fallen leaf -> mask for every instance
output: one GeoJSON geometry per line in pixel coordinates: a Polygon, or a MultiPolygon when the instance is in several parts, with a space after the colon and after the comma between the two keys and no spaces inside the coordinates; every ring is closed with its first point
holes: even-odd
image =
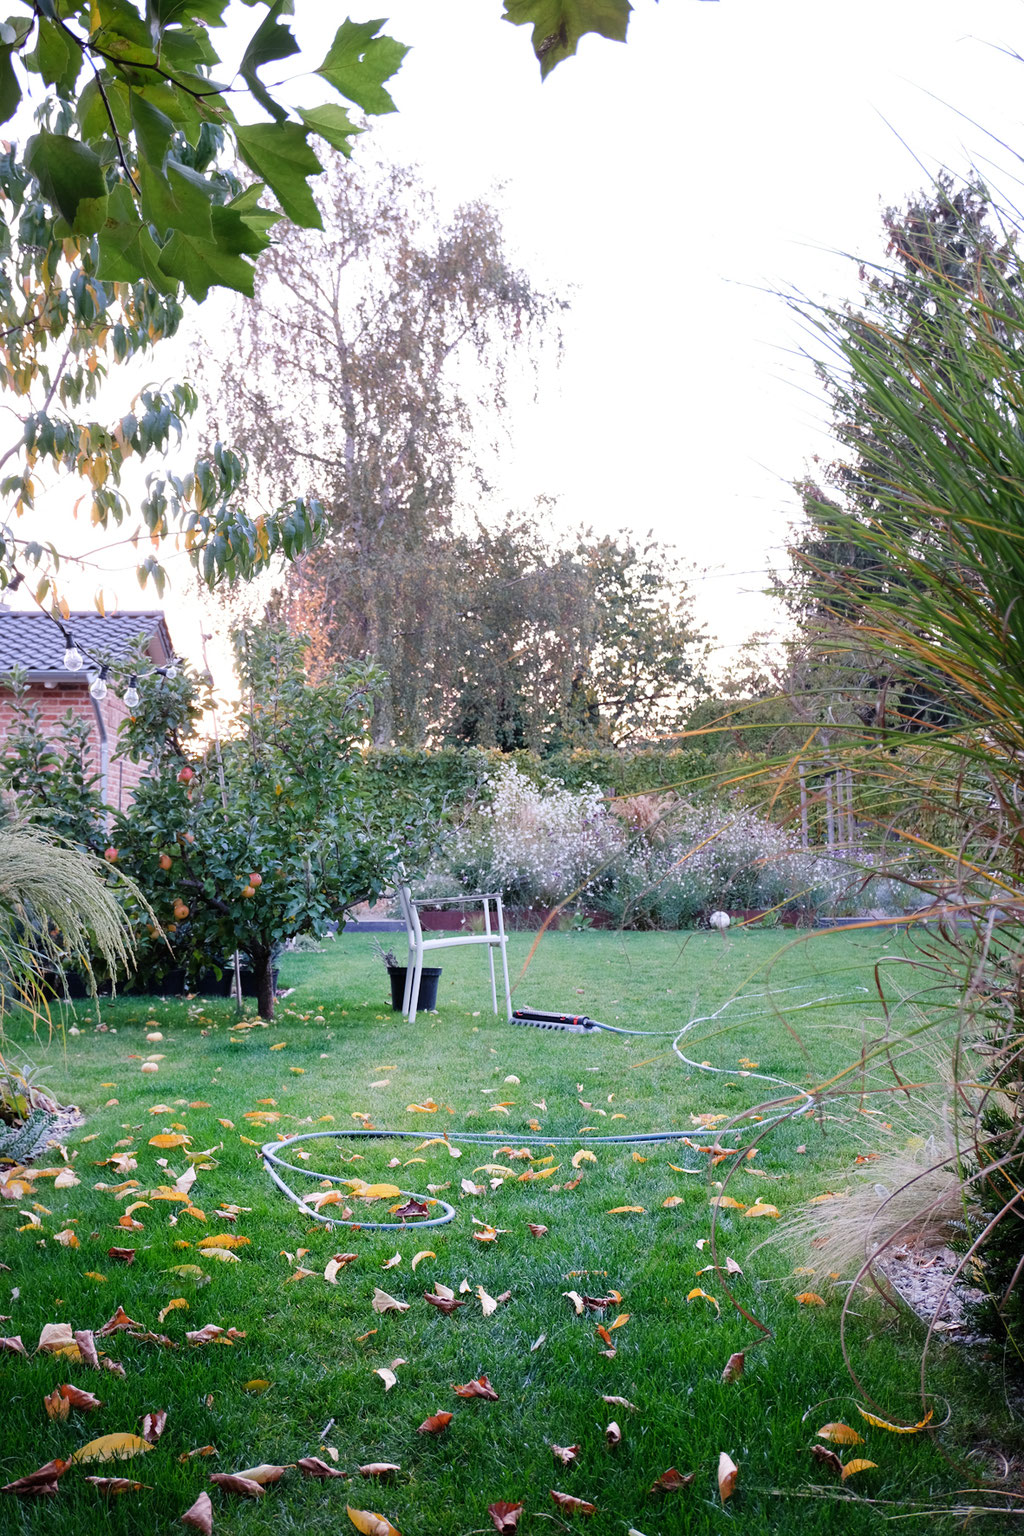
{"type": "Polygon", "coordinates": [[[130,1479],[120,1477],[86,1476],[85,1481],[96,1487],[100,1492],[109,1495],[118,1495],[128,1492],[137,1492],[152,1487],[130,1479]]]}
{"type": "Polygon", "coordinates": [[[188,1342],[198,1346],[213,1342],[219,1342],[231,1345],[235,1339],[247,1337],[245,1333],[232,1327],[226,1330],[221,1326],[213,1324],[208,1324],[197,1330],[186,1332],[185,1337],[188,1342]]]}
{"type": "Polygon", "coordinates": [[[513,1503],[500,1501],[487,1505],[487,1511],[491,1518],[496,1530],[503,1536],[515,1532],[524,1506],[521,1502],[513,1503]]]}
{"type": "MultiPolygon", "coordinates": [[[[57,1389],[73,1408],[88,1411],[98,1409],[101,1405],[101,1401],[92,1393],[78,1388],[70,1384],[62,1384],[57,1389]]],[[[150,1438],[144,1431],[144,1438],[150,1438]]]]}
{"type": "Polygon", "coordinates": [[[306,1457],[298,1460],[296,1464],[304,1476],[320,1480],[345,1477],[345,1474],[317,1457],[306,1457]]]}
{"type": "Polygon", "coordinates": [[[210,1234],[200,1239],[196,1246],[199,1250],[209,1250],[214,1248],[233,1249],[250,1245],[251,1240],[247,1237],[230,1233],[225,1234],[210,1234]]]}
{"type": "Polygon", "coordinates": [[[535,1352],[541,1348],[546,1341],[547,1337],[546,1333],[541,1333],[530,1348],[530,1352],[535,1352]]]}
{"type": "Polygon", "coordinates": [[[362,1465],[357,1468],[359,1474],[365,1477],[374,1477],[382,1479],[387,1479],[391,1478],[400,1471],[400,1464],[377,1462],[362,1465]]]}
{"type": "Polygon", "coordinates": [[[895,1434],[904,1435],[917,1433],[924,1429],[932,1420],[934,1411],[930,1409],[922,1420],[912,1426],[900,1426],[883,1420],[858,1407],[858,1411],[863,1419],[872,1426],[895,1434]]]}
{"type": "Polygon", "coordinates": [[[688,1303],[694,1299],[704,1299],[715,1307],[716,1313],[720,1315],[720,1306],[716,1298],[699,1287],[695,1287],[688,1292],[686,1299],[688,1303]]]}
{"type": "Polygon", "coordinates": [[[384,1262],[381,1266],[382,1269],[386,1270],[400,1265],[402,1261],[402,1257],[400,1252],[396,1252],[393,1256],[384,1262]]]}
{"type": "Polygon", "coordinates": [[[201,1447],[195,1448],[179,1455],[178,1460],[181,1463],[185,1463],[196,1456],[205,1457],[213,1456],[218,1454],[216,1447],[211,1444],[208,1444],[201,1447]]]}
{"type": "Polygon", "coordinates": [[[544,1225],[532,1223],[528,1223],[528,1230],[535,1239],[547,1234],[549,1228],[544,1225]]]}
{"type": "Polygon", "coordinates": [[[278,1464],[269,1464],[263,1463],[250,1468],[243,1469],[234,1475],[259,1484],[265,1486],[277,1483],[283,1476],[286,1468],[278,1464]]]}
{"type": "Polygon", "coordinates": [[[36,1352],[55,1353],[75,1344],[74,1336],[70,1324],[45,1324],[41,1331],[36,1352]]]}
{"type": "Polygon", "coordinates": [[[721,1374],[721,1380],[725,1383],[731,1382],[739,1378],[744,1373],[745,1359],[744,1351],[731,1354],[721,1374]]]}
{"type": "Polygon", "coordinates": [[[398,1300],[382,1290],[375,1287],[372,1303],[373,1310],[379,1314],[383,1314],[393,1311],[401,1313],[409,1309],[409,1303],[398,1300]]]}
{"type": "Polygon", "coordinates": [[[828,1422],[816,1432],[819,1437],[841,1445],[865,1444],[864,1439],[851,1427],[841,1422],[828,1422]]]}
{"type": "Polygon", "coordinates": [[[878,1465],[870,1460],[859,1458],[855,1458],[846,1463],[842,1468],[841,1477],[842,1482],[845,1482],[849,1477],[866,1470],[874,1468],[878,1465]]]}
{"type": "Polygon", "coordinates": [[[821,1465],[837,1476],[842,1477],[844,1471],[842,1462],[837,1453],[821,1445],[813,1445],[808,1448],[811,1456],[821,1465]]]}
{"type": "Polygon", "coordinates": [[[71,1404],[67,1399],[60,1394],[59,1390],[55,1389],[51,1394],[44,1396],[43,1402],[46,1413],[50,1419],[67,1420],[69,1416],[71,1404]]]}
{"type": "Polygon", "coordinates": [[[138,1435],[122,1432],[108,1434],[94,1439],[72,1454],[71,1460],[75,1463],[112,1460],[132,1457],[153,1450],[153,1445],[138,1435]]]}
{"type": "Polygon", "coordinates": [[[619,1313],[609,1327],[609,1332],[612,1332],[628,1323],[631,1314],[627,1313],[619,1313]]]}
{"type": "Polygon", "coordinates": [[[577,1444],[569,1447],[565,1447],[552,1443],[551,1448],[553,1457],[563,1465],[570,1465],[577,1461],[581,1447],[577,1444]]]}
{"type": "Polygon", "coordinates": [[[826,1304],[823,1298],[817,1293],[810,1291],[799,1293],[795,1296],[796,1302],[802,1305],[824,1307],[826,1304]]]}
{"type": "Polygon", "coordinates": [[[479,1378],[463,1385],[452,1384],[452,1388],[461,1398],[481,1398],[491,1401],[498,1401],[498,1395],[490,1384],[486,1375],[481,1375],[479,1378]]]}
{"type": "Polygon", "coordinates": [[[168,1302],[164,1308],[162,1308],[158,1314],[158,1321],[162,1323],[170,1312],[181,1309],[189,1310],[189,1302],[183,1298],[174,1298],[168,1302]]]}
{"type": "Polygon", "coordinates": [[[744,1214],[744,1219],[765,1216],[775,1218],[780,1218],[780,1213],[774,1205],[758,1202],[749,1207],[744,1214]]]}
{"type": "Polygon", "coordinates": [[[119,1305],[110,1319],[101,1327],[95,1331],[96,1337],[107,1337],[119,1331],[136,1330],[141,1329],[143,1325],[130,1318],[123,1308],[119,1305]]]}
{"type": "Polygon", "coordinates": [[[453,1295],[445,1296],[434,1293],[424,1292],[424,1299],[438,1310],[446,1315],[450,1315],[460,1308],[466,1305],[466,1301],[457,1299],[453,1295]]]}
{"type": "Polygon", "coordinates": [[[123,1247],[112,1247],[107,1250],[107,1256],[112,1259],[129,1265],[134,1262],[136,1250],[123,1247]]]}
{"type": "Polygon", "coordinates": [[[70,1460],[55,1459],[50,1461],[36,1471],[3,1486],[0,1490],[31,1497],[56,1493],[59,1479],[71,1464],[70,1460]]]}
{"type": "Polygon", "coordinates": [[[161,1133],[149,1139],[149,1145],[164,1149],[174,1148],[187,1145],[191,1138],[184,1134],[178,1133],[161,1133]]]}
{"type": "Polygon", "coordinates": [[[606,1214],[639,1213],[645,1213],[645,1208],[637,1205],[625,1205],[612,1208],[606,1214]]]}
{"type": "Polygon", "coordinates": [[[411,1267],[414,1272],[421,1261],[427,1258],[436,1258],[436,1254],[430,1250],[421,1250],[415,1254],[411,1262],[411,1267]]]}
{"type": "Polygon", "coordinates": [[[723,1504],[733,1495],[738,1475],[738,1467],[727,1453],[721,1452],[719,1458],[717,1478],[721,1500],[723,1504]]]}
{"type": "Polygon", "coordinates": [[[417,1433],[424,1434],[437,1434],[443,1432],[449,1425],[453,1416],[450,1412],[440,1411],[429,1416],[418,1426],[417,1433]]]}
{"type": "Polygon", "coordinates": [[[583,1298],[574,1290],[562,1293],[562,1295],[571,1301],[577,1316],[583,1315],[585,1309],[583,1298]]]}
{"type": "Polygon", "coordinates": [[[670,1468],[657,1477],[650,1490],[650,1494],[656,1494],[679,1490],[690,1486],[695,1480],[696,1473],[681,1474],[674,1468],[670,1468]]]}
{"type": "Polygon", "coordinates": [[[606,1426],[605,1433],[606,1442],[610,1448],[614,1447],[621,1443],[622,1437],[621,1429],[616,1421],[612,1421],[606,1426]]]}
{"type": "Polygon", "coordinates": [[[256,1395],[261,1395],[269,1389],[272,1383],[269,1380],[261,1378],[256,1378],[248,1381],[243,1385],[243,1391],[256,1395]]]}
{"type": "Polygon", "coordinates": [[[260,1498],[264,1496],[264,1488],[259,1482],[241,1476],[237,1474],[223,1473],[210,1474],[209,1480],[217,1486],[228,1492],[244,1497],[255,1498],[260,1498]]]}
{"type": "Polygon", "coordinates": [[[571,1160],[572,1165],[574,1169],[578,1169],[583,1162],[597,1163],[597,1158],[595,1153],[587,1149],[581,1149],[574,1154],[571,1160]]]}
{"type": "Polygon", "coordinates": [[[79,1330],[74,1332],[74,1341],[78,1348],[82,1361],[93,1369],[100,1369],[100,1363],[92,1330],[79,1330]]]}
{"type": "Polygon", "coordinates": [[[590,1516],[597,1512],[596,1506],[592,1503],[577,1497],[554,1490],[550,1490],[550,1497],[558,1506],[572,1513],[579,1513],[583,1515],[590,1516]]]}
{"type": "Polygon", "coordinates": [[[717,1195],[710,1198],[709,1203],[709,1207],[716,1208],[744,1210],[745,1206],[739,1201],[730,1196],[722,1195],[717,1195]]]}
{"type": "Polygon", "coordinates": [[[362,1536],[399,1536],[398,1532],[384,1516],[376,1513],[354,1509],[349,1506],[345,1506],[348,1517],[362,1536]]]}
{"type": "Polygon", "coordinates": [[[28,1352],[23,1343],[20,1335],[9,1337],[0,1337],[0,1353],[7,1352],[19,1354],[28,1357],[28,1352]]]}
{"type": "Polygon", "coordinates": [[[198,1530],[205,1536],[212,1536],[212,1504],[208,1493],[202,1491],[193,1504],[180,1518],[180,1522],[198,1530]]]}
{"type": "Polygon", "coordinates": [[[662,1203],[663,1208],[673,1208],[683,1203],[683,1197],[677,1195],[673,1195],[666,1198],[662,1203]]]}
{"type": "Polygon", "coordinates": [[[391,1368],[386,1367],[376,1368],[375,1372],[380,1378],[384,1384],[385,1392],[389,1391],[397,1384],[398,1380],[397,1376],[391,1368]]]}

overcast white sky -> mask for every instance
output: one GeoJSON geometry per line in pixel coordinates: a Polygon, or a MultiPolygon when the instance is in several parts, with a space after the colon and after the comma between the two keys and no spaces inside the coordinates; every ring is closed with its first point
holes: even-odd
{"type": "MultiPolygon", "coordinates": [[[[787,484],[827,442],[810,374],[795,355],[803,340],[796,317],[774,293],[781,288],[835,298],[855,293],[855,269],[839,253],[880,255],[880,209],[914,191],[939,164],[963,171],[970,157],[1014,164],[983,132],[1023,148],[1024,67],[998,50],[1024,45],[1024,0],[660,0],[638,0],[626,47],[591,37],[542,84],[526,30],[501,22],[501,0],[394,0],[385,30],[413,47],[392,87],[400,111],[372,127],[378,153],[416,163],[448,206],[484,193],[499,202],[516,257],[542,285],[573,289],[561,369],[544,377],[540,400],[516,409],[500,482],[510,505],[528,505],[538,493],[559,497],[557,517],[606,529],[653,530],[710,573],[698,592],[702,618],[728,651],[772,617],[757,588],[784,539],[793,501],[787,484]]],[[[312,0],[296,0],[295,31],[316,64],[344,10],[312,0]]],[[[195,656],[200,625],[181,561],[175,591],[166,604],[179,650],[195,656]]],[[[126,608],[140,606],[138,587],[124,575],[110,578],[126,608]]],[[[328,91],[295,81],[293,100],[323,100],[328,91]]],[[[72,592],[77,603],[90,604],[93,577],[72,592]]],[[[255,24],[253,10],[237,6],[246,36],[255,24]]],[[[202,310],[199,329],[214,323],[214,310],[202,310]]],[[[1000,185],[1014,193],[1006,168],[1000,185]]]]}

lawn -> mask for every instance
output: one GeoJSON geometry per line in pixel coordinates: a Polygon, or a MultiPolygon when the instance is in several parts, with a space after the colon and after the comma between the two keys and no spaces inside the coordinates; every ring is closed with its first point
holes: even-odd
{"type": "MultiPolygon", "coordinates": [[[[544,937],[515,1000],[576,1011],[628,1028],[665,1031],[718,1012],[683,1041],[686,1056],[726,1070],[716,1075],[680,1062],[667,1037],[577,1036],[509,1026],[492,1018],[479,954],[447,955],[437,1011],[408,1026],[385,1005],[386,977],[362,935],[284,961],[281,984],[294,988],[273,1024],[241,1028],[227,1003],[126,1000],[102,1005],[103,1031],[79,1004],[75,1036],[46,1043],[9,1021],[11,1055],[30,1054],[55,1094],[80,1105],[87,1122],[68,1142],[77,1184],[59,1189],[46,1177],[0,1209],[2,1334],[21,1334],[31,1358],[1,1353],[0,1481],[12,1481],[108,1432],[138,1433],[144,1413],[167,1409],[167,1427],[156,1448],[128,1462],[72,1466],[53,1498],[0,1497],[0,1531],[168,1533],[205,1486],[220,1533],[350,1530],[344,1506],[382,1512],[404,1536],[453,1536],[492,1529],[487,1504],[522,1501],[521,1533],[582,1526],[595,1534],[781,1530],[868,1532],[880,1514],[866,1499],[900,1500],[964,1486],[958,1459],[983,1421],[986,1361],[941,1344],[930,1376],[941,1432],[899,1436],[866,1425],[842,1359],[838,1323],[843,1287],[813,1270],[814,1260],[766,1243],[778,1222],[726,1207],[717,1212],[718,1260],[735,1259],[743,1275],[708,1273],[713,1170],[706,1154],[674,1143],[595,1147],[588,1137],[680,1130],[705,1147],[717,1136],[694,1117],[733,1113],[788,1092],[745,1072],[814,1084],[846,1066],[880,1027],[872,968],[905,942],[882,933],[825,934],[794,943],[779,933],[617,935],[584,931],[544,937]],[[300,1144],[312,1169],[439,1195],[457,1206],[456,1221],[419,1232],[324,1229],[270,1185],[257,1151],[268,1137],[367,1125],[416,1133],[415,1141],[328,1139],[300,1144]],[[97,1341],[124,1369],[123,1377],[33,1349],[45,1323],[97,1330],[118,1308],[169,1345],[118,1332],[97,1341]],[[850,1422],[867,1442],[843,1453],[878,1463],[843,1486],[844,1503],[806,1494],[837,1481],[807,1453],[823,1423],[850,1422]],[[255,1501],[210,1486],[208,1475],[286,1463],[286,1475],[255,1501]],[[103,1406],[49,1420],[42,1399],[64,1381],[97,1394],[103,1406]],[[185,1152],[210,1151],[184,1204],[146,1198],[187,1171],[185,1152]],[[435,1283],[473,1287],[450,1317],[422,1300],[435,1283]],[[231,1344],[190,1345],[184,1335],[209,1323],[245,1333],[231,1344]],[[106,1499],[84,1474],[129,1476],[146,1487],[106,1499]],[[352,1478],[310,1481],[290,1464],[317,1455],[352,1478]],[[733,1497],[722,1507],[715,1476],[722,1451],[740,1468],[733,1497]],[[199,1243],[220,1234],[249,1239],[226,1260],[207,1257],[199,1243]],[[567,1145],[531,1147],[535,1163],[507,1157],[529,1135],[572,1138],[567,1145]],[[463,1399],[452,1390],[484,1374],[499,1400],[463,1399]],[[672,1467],[695,1480],[680,1491],[651,1494],[655,1479],[672,1467]],[[375,1461],[399,1464],[391,1481],[364,1480],[355,1469],[375,1461]],[[604,1312],[577,1311],[565,1292],[612,1298],[604,1312]],[[551,1489],[595,1503],[593,1517],[554,1504],[551,1489]],[[406,1311],[374,1312],[375,1286],[409,1305],[406,1311]],[[734,1352],[746,1352],[743,1375],[723,1383],[722,1370],[734,1352]],[[326,1283],[324,1266],[343,1251],[357,1256],[326,1283]],[[439,1411],[453,1416],[438,1435],[417,1428],[439,1411]],[[550,1446],[581,1447],[571,1465],[557,1462],[550,1446]],[[189,1136],[189,1147],[151,1145],[162,1134],[189,1136]],[[475,1287],[502,1301],[486,1316],[475,1287]],[[492,1146],[460,1142],[459,1134],[490,1135],[492,1146]],[[160,1055],[155,1075],[140,1070],[148,1054],[160,1055]],[[135,1249],[130,1266],[107,1251],[135,1249]],[[794,1299],[810,1289],[823,1307],[794,1299]],[[614,1419],[622,1442],[606,1443],[614,1419]]],[[[846,1187],[856,1156],[904,1131],[885,1100],[848,1100],[821,1124],[805,1118],[750,1128],[759,1152],[730,1178],[725,1191],[746,1207],[766,1202],[784,1213],[817,1194],[846,1187]]],[[[865,1388],[891,1417],[918,1418],[918,1327],[859,1296],[849,1339],[865,1388]]],[[[357,1204],[357,1213],[387,1221],[393,1200],[357,1204]]],[[[509,950],[517,973],[533,940],[515,935],[509,950]]],[[[295,1176],[300,1195],[321,1186],[295,1176]]]]}

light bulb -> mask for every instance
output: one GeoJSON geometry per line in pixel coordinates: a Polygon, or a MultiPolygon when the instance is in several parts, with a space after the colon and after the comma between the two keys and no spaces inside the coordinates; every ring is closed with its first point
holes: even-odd
{"type": "Polygon", "coordinates": [[[73,639],[69,639],[63,658],[65,671],[78,672],[84,668],[84,658],[75,645],[73,639]]]}
{"type": "Polygon", "coordinates": [[[172,660],[167,666],[164,671],[165,678],[169,681],[175,680],[178,670],[176,663],[172,660]]]}
{"type": "Polygon", "coordinates": [[[135,709],[140,702],[140,695],[136,685],[136,680],[133,676],[129,685],[124,694],[124,703],[129,710],[135,709]]]}
{"type": "Polygon", "coordinates": [[[101,701],[106,697],[107,691],[107,684],[102,675],[98,675],[91,682],[89,688],[89,692],[92,698],[97,701],[101,701]]]}

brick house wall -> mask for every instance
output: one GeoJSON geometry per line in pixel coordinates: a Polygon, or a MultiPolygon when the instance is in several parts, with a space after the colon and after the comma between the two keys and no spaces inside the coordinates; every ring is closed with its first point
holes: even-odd
{"type": "MultiPolygon", "coordinates": [[[[44,733],[64,719],[69,710],[88,725],[87,755],[90,772],[102,774],[102,734],[97,716],[105,728],[108,747],[105,802],[115,809],[126,809],[147,767],[117,753],[118,730],[128,712],[123,700],[112,686],[101,701],[94,701],[89,694],[90,672],[70,673],[63,667],[64,638],[58,626],[44,614],[16,613],[0,608],[0,753],[15,716],[9,693],[3,687],[3,673],[16,664],[27,674],[26,703],[38,709],[44,733]]],[[[115,614],[71,614],[67,626],[87,656],[117,657],[140,635],[145,638],[153,666],[165,666],[173,657],[173,649],[162,612],[115,614]]]]}

